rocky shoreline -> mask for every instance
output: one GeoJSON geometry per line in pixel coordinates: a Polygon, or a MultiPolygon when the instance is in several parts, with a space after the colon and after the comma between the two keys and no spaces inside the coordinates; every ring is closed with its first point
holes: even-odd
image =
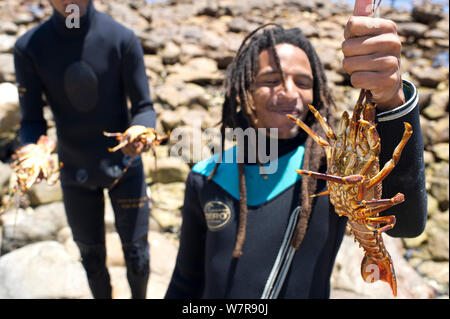
{"type": "MultiPolygon", "coordinates": [[[[245,35],[264,22],[277,22],[286,27],[300,27],[316,48],[322,60],[339,112],[351,108],[359,91],[352,88],[342,66],[341,44],[343,40],[343,29],[353,9],[346,4],[325,0],[315,1],[303,0],[239,1],[235,0],[171,1],[150,4],[143,0],[95,0],[96,7],[134,30],[144,48],[147,73],[158,118],[157,129],[162,135],[173,129],[192,137],[185,148],[218,144],[218,131],[211,130],[220,119],[225,70],[245,35]],[[195,138],[195,129],[202,129],[202,139],[195,138]]],[[[448,68],[449,16],[438,6],[425,2],[409,12],[399,12],[388,7],[381,9],[381,16],[396,21],[403,44],[402,61],[403,76],[419,87],[421,122],[424,137],[428,203],[428,221],[424,233],[416,238],[390,238],[385,235],[386,245],[393,258],[398,279],[399,298],[448,298],[449,254],[449,77],[448,68]]],[[[0,216],[0,298],[91,298],[87,283],[65,216],[59,184],[51,187],[42,183],[32,187],[27,197],[28,207],[10,210],[0,216]]],[[[184,154],[193,160],[187,164],[183,159],[170,156],[170,147],[178,142],[171,139],[170,144],[158,147],[158,170],[154,170],[154,160],[149,153],[143,156],[148,184],[152,194],[154,205],[151,214],[151,275],[148,298],[162,298],[169,282],[177,251],[184,192],[184,182],[192,164],[210,154],[184,154]]],[[[11,171],[9,164],[13,150],[18,146],[17,132],[20,114],[12,53],[15,40],[27,30],[48,18],[52,12],[47,0],[16,1],[4,0],[0,4],[0,195],[5,196],[11,171]]],[[[385,283],[365,284],[358,273],[363,252],[347,235],[338,254],[333,274],[331,298],[392,298],[390,290],[385,283]]],[[[107,202],[106,220],[108,260],[116,298],[130,298],[123,258],[111,208],[107,202]]],[[[46,107],[45,115],[50,127],[48,134],[57,139],[51,113],[46,107]]]]}

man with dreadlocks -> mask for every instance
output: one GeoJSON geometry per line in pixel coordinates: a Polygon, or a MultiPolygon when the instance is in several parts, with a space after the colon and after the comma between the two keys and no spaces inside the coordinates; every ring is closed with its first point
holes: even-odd
{"type": "MultiPolygon", "coordinates": [[[[221,128],[223,146],[225,128],[278,128],[278,168],[274,174],[260,174],[260,161],[251,162],[247,153],[243,163],[227,162],[221,163],[220,159],[233,156],[234,147],[196,164],[187,178],[179,252],[166,298],[330,298],[330,278],[335,258],[345,231],[346,219],[337,215],[327,196],[310,197],[327,189],[325,182],[312,178],[303,178],[293,172],[302,167],[307,170],[326,172],[323,149],[287,118],[285,114],[292,114],[301,119],[316,132],[322,132],[319,125],[307,108],[308,103],[314,105],[329,121],[333,120],[332,110],[333,102],[319,57],[299,28],[285,30],[281,26],[270,24],[256,29],[243,42],[228,70],[221,128]]],[[[391,158],[394,149],[403,133],[403,122],[410,122],[414,132],[402,153],[402,159],[383,184],[383,198],[389,198],[398,192],[402,192],[407,200],[386,213],[397,215],[397,226],[387,233],[397,237],[415,237],[423,231],[426,219],[426,199],[422,140],[417,103],[417,91],[413,84],[401,79],[400,68],[401,44],[396,34],[395,24],[391,21],[360,16],[350,18],[345,30],[345,40],[343,44],[344,68],[351,76],[352,84],[356,87],[370,90],[377,107],[378,132],[383,143],[380,158],[381,165],[391,158]]]]}

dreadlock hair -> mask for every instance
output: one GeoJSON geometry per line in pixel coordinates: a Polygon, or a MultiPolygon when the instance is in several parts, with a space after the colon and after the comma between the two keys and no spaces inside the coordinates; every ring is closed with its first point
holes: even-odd
{"type": "MultiPolygon", "coordinates": [[[[313,81],[313,105],[321,112],[322,116],[330,119],[329,107],[335,106],[327,85],[325,71],[315,50],[299,28],[285,29],[280,25],[273,23],[269,23],[259,27],[249,34],[243,41],[227,71],[227,75],[225,83],[225,99],[222,106],[221,135],[221,145],[223,150],[225,139],[225,128],[238,128],[238,112],[240,111],[250,126],[255,128],[256,114],[250,91],[258,70],[260,52],[270,48],[274,56],[275,62],[284,84],[285,78],[275,46],[282,43],[291,44],[303,50],[306,54],[312,69],[313,81]],[[257,34],[262,28],[263,32],[257,34]]],[[[312,208],[313,199],[310,195],[314,194],[317,184],[317,180],[312,178],[303,178],[301,196],[302,208],[294,237],[291,244],[297,250],[305,235],[312,208]]],[[[237,258],[241,256],[246,231],[247,207],[246,190],[244,168],[244,163],[238,163],[240,204],[239,223],[233,257],[237,258]]],[[[305,152],[303,162],[303,168],[313,171],[318,171],[325,158],[322,148],[308,136],[305,143],[305,152]]],[[[308,112],[305,121],[315,132],[322,132],[319,123],[315,121],[312,113],[308,112]]],[[[207,179],[211,180],[220,164],[219,160],[207,179]]]]}

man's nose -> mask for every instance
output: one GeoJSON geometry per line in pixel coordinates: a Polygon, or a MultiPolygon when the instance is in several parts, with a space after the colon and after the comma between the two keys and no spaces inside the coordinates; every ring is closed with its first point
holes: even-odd
{"type": "Polygon", "coordinates": [[[289,77],[285,79],[284,84],[281,88],[281,96],[287,99],[294,99],[298,98],[298,93],[297,88],[294,81],[290,78],[289,77]]]}

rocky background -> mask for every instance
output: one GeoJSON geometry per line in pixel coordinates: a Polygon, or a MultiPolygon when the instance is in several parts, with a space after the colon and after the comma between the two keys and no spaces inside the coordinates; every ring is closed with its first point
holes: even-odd
{"type": "MultiPolygon", "coordinates": [[[[340,111],[351,108],[359,91],[352,88],[341,64],[343,56],[340,50],[343,39],[343,29],[353,9],[348,5],[324,0],[317,1],[301,0],[242,1],[224,0],[170,1],[150,4],[143,0],[95,0],[96,7],[134,30],[139,37],[145,52],[145,62],[156,110],[159,115],[157,130],[163,133],[176,127],[192,137],[186,148],[196,143],[215,145],[218,135],[209,131],[199,139],[193,136],[196,124],[204,130],[220,121],[224,73],[243,38],[250,31],[265,22],[276,22],[288,27],[301,27],[316,48],[325,66],[332,91],[340,111]]],[[[421,117],[425,145],[428,203],[428,221],[425,232],[417,238],[403,239],[383,237],[394,261],[398,282],[399,298],[448,298],[449,266],[449,127],[448,66],[449,28],[448,14],[439,6],[424,1],[409,12],[399,12],[390,8],[387,0],[380,16],[396,21],[403,44],[402,74],[419,88],[421,117]]],[[[32,187],[20,208],[6,211],[0,218],[0,298],[91,298],[78,252],[65,217],[59,185],[50,187],[43,183],[32,187]]],[[[181,158],[169,157],[169,147],[178,141],[172,139],[170,144],[158,147],[158,170],[154,170],[154,159],[149,155],[144,156],[147,177],[154,204],[151,214],[151,276],[147,298],[162,298],[170,278],[177,252],[185,180],[191,166],[207,154],[193,154],[193,161],[187,164],[181,158]]],[[[6,194],[10,172],[11,155],[19,144],[17,133],[20,116],[12,53],[14,43],[18,37],[32,27],[48,18],[52,12],[47,0],[0,0],[0,175],[1,197],[6,194]]],[[[338,255],[332,278],[331,298],[393,298],[386,283],[366,284],[361,278],[359,271],[363,250],[347,235],[338,255]]],[[[111,206],[107,200],[105,217],[107,233],[108,262],[116,298],[129,298],[130,294],[125,275],[125,268],[119,239],[114,227],[114,217],[111,206]]],[[[56,139],[50,111],[46,107],[45,114],[50,126],[49,135],[56,139]]]]}

